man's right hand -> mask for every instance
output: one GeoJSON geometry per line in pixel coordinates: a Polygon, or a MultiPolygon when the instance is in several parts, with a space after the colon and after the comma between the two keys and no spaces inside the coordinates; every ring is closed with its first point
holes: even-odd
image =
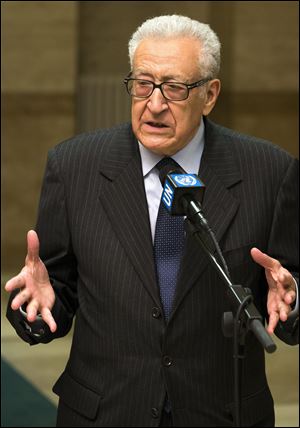
{"type": "Polygon", "coordinates": [[[51,285],[46,267],[39,257],[39,241],[37,233],[31,229],[27,234],[27,247],[28,245],[27,255],[25,261],[25,265],[19,274],[8,281],[5,286],[5,290],[9,292],[20,288],[20,291],[14,298],[11,303],[11,308],[14,310],[19,310],[22,305],[27,301],[26,313],[27,311],[27,320],[30,322],[35,322],[38,311],[41,314],[42,318],[47,324],[52,332],[56,331],[57,327],[56,323],[51,313],[55,300],[55,294],[51,285]]]}

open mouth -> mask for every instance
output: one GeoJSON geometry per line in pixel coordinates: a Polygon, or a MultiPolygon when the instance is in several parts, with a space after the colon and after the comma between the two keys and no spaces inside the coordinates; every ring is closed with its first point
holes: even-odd
{"type": "Polygon", "coordinates": [[[159,128],[165,128],[168,126],[162,123],[149,121],[150,122],[146,122],[146,124],[152,127],[159,128]]]}

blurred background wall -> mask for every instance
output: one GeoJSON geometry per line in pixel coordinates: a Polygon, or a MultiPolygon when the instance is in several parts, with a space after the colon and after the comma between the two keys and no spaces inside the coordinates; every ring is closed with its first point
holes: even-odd
{"type": "Polygon", "coordinates": [[[250,134],[269,139],[298,157],[298,1],[177,1],[171,2],[141,1],[7,1],[1,2],[2,36],[2,251],[2,272],[16,272],[23,263],[27,229],[34,227],[40,187],[48,149],[69,136],[87,129],[109,126],[129,119],[129,101],[121,80],[129,70],[127,43],[132,32],[147,18],[160,14],[183,14],[210,24],[219,36],[222,44],[222,91],[217,105],[210,117],[221,124],[250,134]]]}

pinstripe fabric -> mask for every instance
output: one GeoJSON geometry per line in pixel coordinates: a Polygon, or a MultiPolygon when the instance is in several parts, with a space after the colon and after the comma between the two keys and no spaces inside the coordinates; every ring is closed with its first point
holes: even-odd
{"type": "MultiPolygon", "coordinates": [[[[41,258],[46,262],[57,297],[53,311],[59,329],[54,335],[47,330],[39,341],[45,343],[65,334],[71,328],[72,318],[76,313],[72,350],[65,370],[53,389],[61,397],[58,412],[58,426],[158,426],[166,392],[172,403],[174,426],[233,426],[233,388],[232,342],[221,335],[221,314],[229,309],[225,289],[196,242],[188,238],[173,309],[169,322],[165,324],[155,276],[152,241],[138,148],[129,123],[113,129],[84,134],[59,145],[50,152],[41,197],[37,229],[41,242],[41,258]]],[[[253,245],[279,259],[293,272],[298,271],[298,162],[282,150],[266,142],[232,132],[206,120],[206,142],[199,174],[206,185],[203,210],[220,244],[234,281],[252,289],[258,309],[265,315],[266,286],[263,270],[252,262],[249,251],[253,245]]],[[[264,371],[264,351],[249,332],[243,379],[243,418],[245,425],[272,426],[273,406],[264,371]]],[[[19,335],[30,343],[37,340],[23,332],[19,314],[8,309],[8,317],[19,335]]],[[[290,343],[298,342],[292,323],[287,323],[286,328],[279,331],[281,338],[290,343]]]]}

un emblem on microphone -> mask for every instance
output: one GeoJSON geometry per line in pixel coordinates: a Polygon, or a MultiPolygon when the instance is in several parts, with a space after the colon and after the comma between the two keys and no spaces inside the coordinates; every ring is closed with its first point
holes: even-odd
{"type": "Polygon", "coordinates": [[[174,180],[181,186],[194,186],[197,182],[196,178],[191,175],[183,174],[179,175],[175,175],[174,180]]]}

